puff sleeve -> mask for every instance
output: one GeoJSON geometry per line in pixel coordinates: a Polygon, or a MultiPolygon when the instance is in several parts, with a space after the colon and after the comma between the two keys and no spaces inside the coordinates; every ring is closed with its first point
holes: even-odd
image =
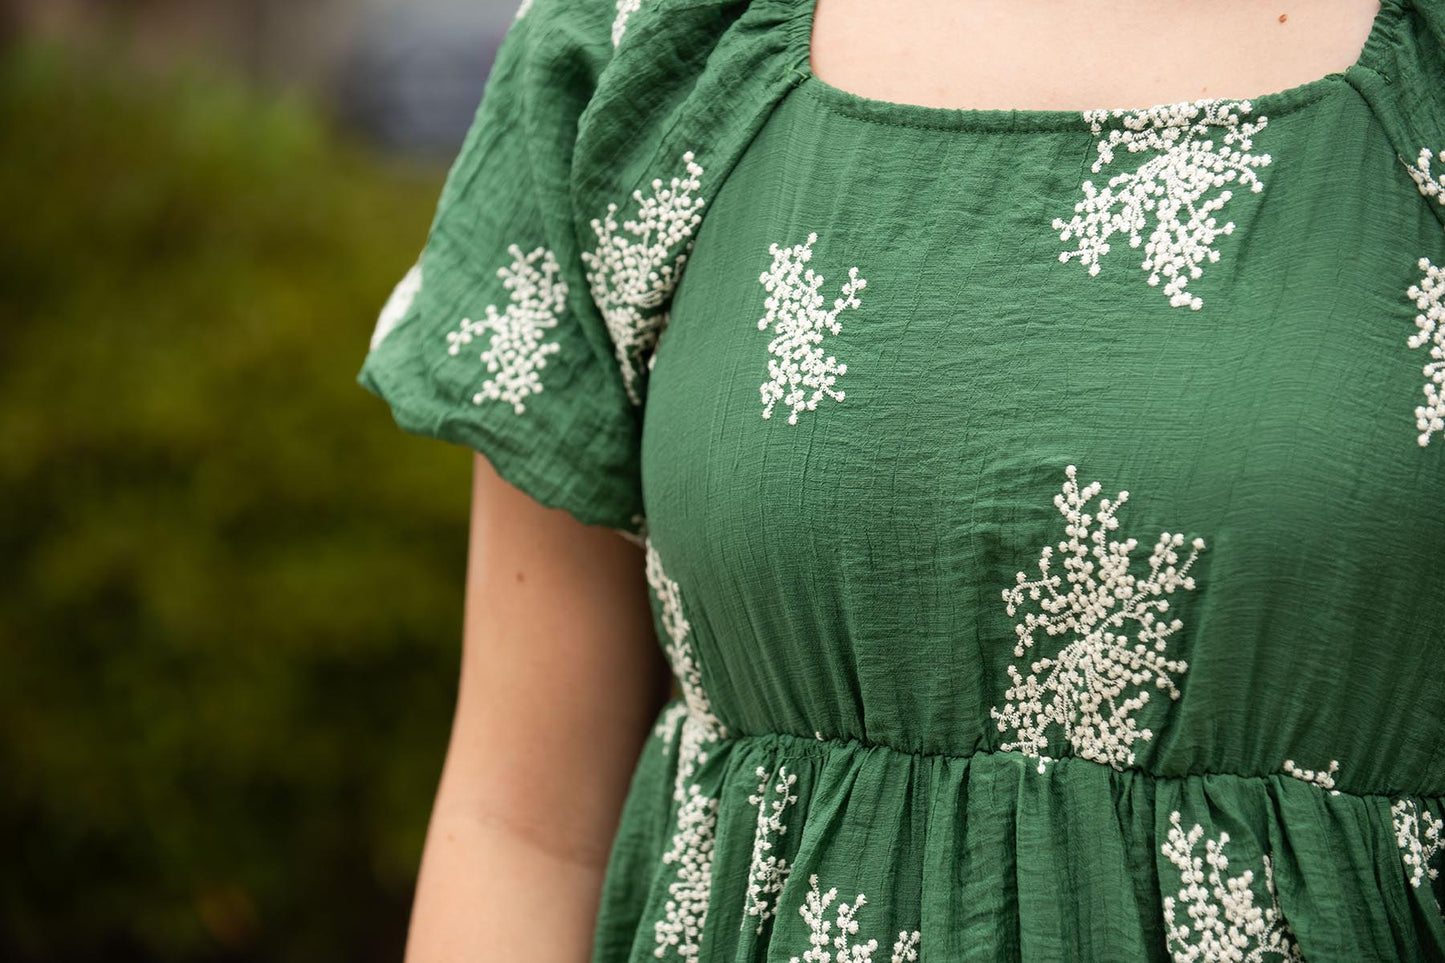
{"type": "Polygon", "coordinates": [[[611,5],[570,0],[524,0],[498,50],[476,116],[446,179],[423,251],[380,313],[357,382],[387,403],[399,427],[408,432],[463,445],[483,454],[501,476],[546,506],[564,508],[584,523],[609,527],[636,538],[642,525],[639,461],[641,411],[602,313],[592,299],[580,236],[587,226],[574,209],[574,149],[578,128],[613,49],[611,5]]]}

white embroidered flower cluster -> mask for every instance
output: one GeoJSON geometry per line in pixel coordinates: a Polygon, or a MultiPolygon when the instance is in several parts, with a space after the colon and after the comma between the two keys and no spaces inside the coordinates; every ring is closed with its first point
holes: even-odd
{"type": "Polygon", "coordinates": [[[682,719],[688,712],[688,706],[685,700],[669,706],[660,716],[653,731],[660,739],[664,750],[670,749],[679,724],[682,719]]]}
{"type": "Polygon", "coordinates": [[[1330,790],[1332,795],[1339,795],[1339,791],[1334,788],[1335,784],[1334,775],[1339,769],[1339,760],[1331,760],[1327,771],[1318,771],[1302,768],[1296,765],[1292,759],[1286,759],[1283,764],[1283,769],[1286,774],[1330,790]]]}
{"type": "Polygon", "coordinates": [[[801,410],[814,410],[825,395],[841,402],[846,393],[833,387],[838,376],[846,373],[847,366],[819,347],[825,330],[837,336],[841,330],[838,313],[862,304],[855,294],[867,285],[855,266],[849,269],[849,279],[842,285],[842,296],[836,299],[831,310],[823,310],[824,297],[818,291],[825,278],[809,267],[804,274],[804,266],[811,260],[817,233],[810,232],[805,243],[784,247],[775,242],[768,247],[774,263],[758,279],[768,293],[764,301],[765,313],[756,323],[760,331],[771,327],[776,335],[769,344],[769,380],[761,385],[762,417],[768,419],[778,401],[792,408],[787,422],[794,425],[801,410]],[[811,396],[804,395],[811,388],[811,396]]]}
{"type": "Polygon", "coordinates": [[[674,177],[666,184],[658,177],[651,182],[652,196],[644,197],[640,189],[632,191],[637,213],[619,226],[615,218],[619,205],[609,202],[605,216],[590,221],[598,240],[594,250],[582,252],[588,284],[606,323],[629,398],[635,406],[643,401],[637,384],[644,357],[652,351],[668,319],[667,305],[693,244],[692,234],[701,221],[705,200],[692,194],[699,189],[703,168],[695,162],[693,150],[682,154],[686,174],[674,177]]]}
{"type": "MultiPolygon", "coordinates": [[[[832,887],[825,893],[820,893],[817,873],[809,876],[810,892],[798,910],[811,929],[810,939],[811,947],[801,958],[806,963],[871,963],[878,944],[872,937],[865,943],[856,943],[850,939],[860,931],[855,913],[867,902],[864,894],[859,893],[851,904],[840,900],[836,907],[837,935],[830,935],[833,922],[826,918],[825,911],[837,895],[837,887],[832,887]],[[826,949],[831,942],[834,953],[826,949]]],[[[910,963],[917,960],[921,932],[916,930],[901,930],[893,947],[890,963],[910,963]]],[[[799,963],[799,957],[794,956],[789,963],[799,963]]]]}
{"type": "Polygon", "coordinates": [[[1411,885],[1417,889],[1427,877],[1432,880],[1438,878],[1439,869],[1428,864],[1445,846],[1445,838],[1441,838],[1445,822],[1426,811],[1421,811],[1414,800],[1402,798],[1392,803],[1392,814],[1402,861],[1409,873],[1411,885]]]}
{"type": "Polygon", "coordinates": [[[687,709],[682,728],[682,747],[675,780],[674,799],[683,801],[683,787],[693,774],[696,766],[707,760],[706,745],[727,736],[726,726],[713,714],[708,696],[703,686],[701,672],[690,640],[691,626],[684,614],[680,588],[664,571],[660,556],[650,537],[645,542],[645,577],[661,605],[663,626],[667,636],[665,649],[671,668],[679,683],[687,709]]]}
{"type": "Polygon", "coordinates": [[[646,580],[659,601],[663,626],[668,638],[664,649],[684,696],[673,796],[680,805],[670,851],[662,857],[665,864],[677,863],[677,876],[669,885],[670,898],[665,904],[663,917],[655,923],[656,942],[655,955],[660,959],[671,949],[686,960],[696,957],[710,897],[712,853],[719,800],[702,792],[699,783],[687,783],[707,757],[707,746],[726,736],[726,726],[713,714],[690,638],[691,627],[684,613],[680,587],[665,573],[659,553],[649,536],[644,539],[646,580]]]}
{"type": "Polygon", "coordinates": [[[768,770],[760,765],[754,771],[761,779],[756,793],[749,796],[748,801],[759,808],[750,867],[746,913],[742,916],[741,925],[745,926],[749,916],[757,916],[756,933],[761,934],[766,920],[775,915],[776,907],[770,902],[783,888],[791,869],[787,861],[772,851],[777,838],[787,831],[782,815],[788,805],[797,801],[797,796],[789,791],[798,779],[796,773],[790,773],[784,764],[771,784],[776,798],[768,799],[768,770]]]}
{"type": "MultiPolygon", "coordinates": [[[[1415,318],[1416,331],[1408,337],[1407,344],[1412,350],[1428,345],[1430,360],[1423,365],[1425,404],[1414,408],[1418,445],[1426,446],[1433,435],[1445,430],[1445,343],[1445,266],[1437,266],[1427,257],[1420,257],[1416,265],[1422,273],[1420,281],[1408,287],[1407,296],[1412,299],[1418,312],[1415,318]]],[[[1445,179],[1432,173],[1432,167],[1438,156],[1430,148],[1422,146],[1413,165],[1399,157],[1423,197],[1445,205],[1445,179]]]]}
{"type": "Polygon", "coordinates": [[[1427,147],[1421,147],[1414,164],[1400,158],[1423,197],[1434,200],[1445,206],[1445,182],[1431,173],[1432,165],[1436,158],[1436,153],[1427,147]]]}
{"type": "Polygon", "coordinates": [[[1441,392],[1445,384],[1445,267],[1434,265],[1426,256],[1418,260],[1418,267],[1423,273],[1421,280],[1407,288],[1407,296],[1413,300],[1418,312],[1415,318],[1416,331],[1407,340],[1408,347],[1415,349],[1428,345],[1430,360],[1423,365],[1425,404],[1414,408],[1419,445],[1426,446],[1434,434],[1445,431],[1445,395],[1441,392]]]}
{"type": "Polygon", "coordinates": [[[525,255],[515,242],[507,247],[514,261],[496,272],[510,292],[510,302],[500,313],[495,305],[486,305],[484,317],[478,320],[464,318],[458,330],[447,333],[448,353],[458,355],[462,347],[485,334],[489,335],[488,347],[480,354],[486,370],[495,376],[485,381],[473,398],[475,405],[489,399],[509,402],[518,415],[525,411],[525,399],[543,390],[539,372],[545,367],[547,357],[560,349],[560,343],[544,340],[565,309],[568,290],[553,251],[540,246],[525,255]]]}
{"type": "Polygon", "coordinates": [[[1068,465],[1063,490],[1053,501],[1065,519],[1067,539],[1056,546],[1063,555],[1063,576],[1051,572],[1053,546],[1043,546],[1038,562],[1041,578],[1031,581],[1018,571],[1016,587],[1001,592],[1009,615],[1015,615],[1026,599],[1038,601],[1042,614],[1028,611],[1016,626],[1015,657],[1022,658],[1035,644],[1035,632],[1041,628],[1048,636],[1065,635],[1070,639],[1057,654],[1033,662],[1026,677],[1010,664],[1005,707],[990,709],[1000,732],[1015,730],[1017,737],[1001,746],[1039,758],[1038,771],[1044,772],[1049,728],[1059,725],[1073,752],[1082,757],[1120,768],[1135,761],[1134,743],[1152,738],[1151,729],[1139,727],[1133,714],[1149,702],[1151,687],[1165,690],[1173,700],[1180,696],[1172,677],[1187,670],[1187,661],[1165,657],[1167,639],[1183,625],[1180,619],[1163,620],[1170,607],[1167,595],[1196,587],[1190,570],[1205,542],[1193,538],[1188,558],[1181,566],[1176,551],[1185,542],[1182,533],[1162,533],[1148,561],[1149,575],[1141,576],[1129,572],[1137,540],[1106,541],[1107,533],[1119,527],[1114,512],[1127,501],[1129,493],[1121,490],[1115,500],[1101,499],[1094,515],[1083,509],[1102,487],[1097,480],[1080,490],[1074,465],[1068,465]],[[1070,588],[1060,592],[1066,577],[1070,588]],[[1134,623],[1133,637],[1125,627],[1134,623]]]}
{"type": "Polygon", "coordinates": [[[1205,857],[1195,855],[1194,849],[1204,830],[1198,823],[1186,834],[1181,827],[1181,814],[1177,809],[1170,814],[1171,829],[1161,851],[1179,871],[1182,885],[1176,896],[1163,897],[1163,912],[1170,950],[1176,963],[1243,963],[1262,959],[1266,953],[1283,960],[1304,960],[1298,945],[1281,913],[1274,885],[1269,855],[1262,855],[1265,889],[1271,899],[1268,906],[1256,907],[1252,870],[1227,878],[1228,860],[1223,849],[1230,839],[1226,831],[1207,841],[1205,857]],[[1176,908],[1182,908],[1187,919],[1176,919],[1176,908]]]}
{"type": "Polygon", "coordinates": [[[1093,173],[1114,162],[1116,148],[1122,146],[1130,153],[1150,151],[1154,154],[1136,169],[1115,174],[1101,190],[1088,179],[1083,182],[1084,199],[1075,205],[1072,219],[1054,218],[1053,226],[1063,241],[1078,238],[1077,249],[1059,253],[1061,263],[1076,258],[1097,276],[1101,258],[1110,251],[1109,238],[1116,233],[1127,233],[1131,247],[1139,247],[1152,214],[1154,225],[1144,246],[1145,256],[1141,265],[1151,286],[1163,282],[1172,307],[1202,308],[1202,299],[1186,290],[1190,281],[1201,277],[1203,263],[1218,261],[1220,254],[1213,246],[1220,235],[1232,234],[1234,222],[1219,224],[1216,215],[1232,197],[1231,184],[1257,192],[1263,189],[1255,169],[1270,164],[1270,154],[1252,154],[1253,139],[1267,124],[1266,116],[1249,123],[1240,118],[1252,110],[1251,102],[1204,99],[1136,110],[1102,109],[1082,112],[1096,135],[1113,119],[1120,123],[1098,142],[1093,173]]]}
{"type": "Polygon", "coordinates": [[[655,956],[662,958],[670,948],[685,958],[696,957],[710,898],[715,829],[717,820],[718,800],[701,792],[698,784],[693,784],[679,810],[672,848],[661,857],[664,864],[677,864],[677,876],[668,886],[669,898],[664,905],[664,917],[655,923],[656,942],[655,956]]]}
{"type": "Polygon", "coordinates": [[[611,37],[614,48],[619,46],[625,31],[627,22],[632,13],[636,12],[642,6],[642,0],[616,0],[616,10],[611,30],[611,37]]]}

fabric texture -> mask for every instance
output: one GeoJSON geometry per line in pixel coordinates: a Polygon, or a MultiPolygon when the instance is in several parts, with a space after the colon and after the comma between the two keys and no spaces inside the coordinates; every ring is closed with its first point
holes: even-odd
{"type": "Polygon", "coordinates": [[[642,545],[659,641],[679,683],[638,759],[603,886],[593,963],[1308,960],[1312,963],[1445,960],[1445,601],[1438,570],[1445,536],[1445,2],[1384,0],[1356,64],[1309,83],[1258,96],[1113,110],[961,110],[872,100],[829,85],[808,69],[813,0],[530,0],[517,9],[420,257],[380,316],[358,381],[388,403],[402,429],[474,448],[535,499],[642,545]]]}

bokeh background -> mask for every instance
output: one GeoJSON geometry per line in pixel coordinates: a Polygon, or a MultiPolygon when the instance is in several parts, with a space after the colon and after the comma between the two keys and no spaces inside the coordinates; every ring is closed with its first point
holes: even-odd
{"type": "Polygon", "coordinates": [[[448,161],[458,147],[516,3],[485,0],[0,0],[0,716],[0,961],[399,961],[428,812],[441,767],[459,668],[470,453],[397,430],[384,405],[354,383],[377,312],[422,245],[448,161]]]}

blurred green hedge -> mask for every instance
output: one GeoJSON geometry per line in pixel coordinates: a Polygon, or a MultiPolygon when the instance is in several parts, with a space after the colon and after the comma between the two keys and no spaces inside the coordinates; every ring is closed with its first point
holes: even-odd
{"type": "Polygon", "coordinates": [[[345,142],[308,106],[260,96],[199,69],[144,73],[101,51],[7,50],[0,65],[0,538],[0,827],[7,852],[0,884],[0,957],[8,961],[169,960],[399,960],[413,879],[445,745],[459,656],[470,455],[463,449],[401,434],[382,404],[354,383],[378,308],[421,246],[444,172],[388,164],[345,142]]]}

